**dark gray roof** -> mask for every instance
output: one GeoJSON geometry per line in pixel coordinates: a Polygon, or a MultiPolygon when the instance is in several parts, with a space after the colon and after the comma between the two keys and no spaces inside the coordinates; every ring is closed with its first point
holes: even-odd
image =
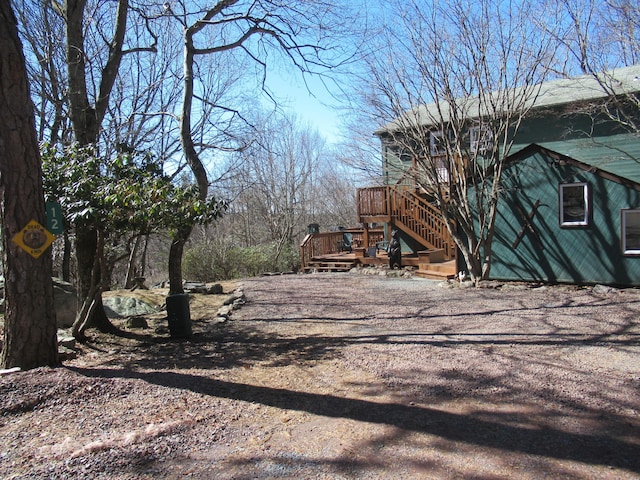
{"type": "MultiPolygon", "coordinates": [[[[514,94],[517,99],[519,89],[522,95],[530,96],[530,103],[535,109],[604,98],[614,91],[616,95],[621,95],[640,92],[640,65],[636,65],[612,70],[598,76],[598,80],[593,75],[587,75],[565,79],[556,79],[539,85],[539,91],[533,86],[515,88],[514,94]],[[602,84],[607,85],[605,89],[602,84]]],[[[406,112],[400,117],[387,124],[376,132],[377,135],[418,124],[422,126],[439,125],[448,122],[452,108],[446,101],[416,107],[406,112]]],[[[483,109],[487,108],[479,101],[478,97],[456,99],[455,108],[469,119],[479,118],[483,116],[483,109]]],[[[497,92],[493,94],[497,99],[500,95],[504,96],[504,92],[497,92]]]]}

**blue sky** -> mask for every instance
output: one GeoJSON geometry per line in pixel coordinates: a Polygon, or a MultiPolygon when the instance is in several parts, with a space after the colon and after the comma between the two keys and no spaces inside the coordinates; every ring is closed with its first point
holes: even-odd
{"type": "Polygon", "coordinates": [[[337,106],[337,100],[333,98],[319,78],[313,77],[306,78],[307,87],[299,75],[284,73],[276,76],[272,76],[268,82],[269,87],[282,103],[282,107],[285,112],[295,113],[301,121],[307,123],[314,128],[330,143],[338,142],[340,129],[340,113],[337,106]]]}

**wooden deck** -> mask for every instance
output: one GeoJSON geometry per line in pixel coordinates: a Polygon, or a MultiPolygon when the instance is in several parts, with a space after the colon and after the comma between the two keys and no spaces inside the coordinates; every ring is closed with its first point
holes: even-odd
{"type": "MultiPolygon", "coordinates": [[[[387,254],[383,251],[378,251],[374,257],[370,256],[363,256],[361,252],[347,252],[328,254],[312,258],[304,269],[305,272],[347,272],[359,266],[388,266],[388,259],[387,254]]],[[[403,267],[413,267],[415,270],[415,275],[424,278],[439,280],[444,280],[453,278],[457,273],[455,260],[443,261],[431,261],[423,255],[403,255],[402,260],[403,267]]]]}
{"type": "Polygon", "coordinates": [[[412,239],[410,248],[414,253],[402,255],[402,263],[403,267],[414,267],[416,275],[426,278],[437,279],[451,279],[457,274],[457,248],[450,232],[454,225],[448,225],[434,206],[415,192],[399,186],[361,188],[357,190],[357,206],[358,220],[362,228],[319,233],[309,233],[301,244],[301,261],[303,272],[344,272],[358,266],[388,266],[388,255],[381,248],[388,240],[386,236],[392,228],[398,228],[407,239],[412,239]],[[370,229],[369,226],[381,222],[389,224],[387,230],[380,228],[370,229]]]}
{"type": "Polygon", "coordinates": [[[406,235],[412,238],[426,249],[442,250],[446,259],[451,260],[457,256],[457,249],[454,241],[449,232],[450,226],[444,220],[440,211],[414,191],[405,189],[398,186],[385,186],[383,187],[371,187],[357,189],[356,195],[358,219],[361,224],[376,222],[383,222],[400,229],[406,235]]]}

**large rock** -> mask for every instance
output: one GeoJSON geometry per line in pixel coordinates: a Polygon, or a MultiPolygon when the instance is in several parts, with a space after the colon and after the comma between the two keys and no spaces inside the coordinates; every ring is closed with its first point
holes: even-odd
{"type": "Polygon", "coordinates": [[[110,318],[131,317],[155,313],[156,313],[160,310],[157,306],[135,297],[125,296],[103,297],[103,302],[107,316],[110,318]]]}
{"type": "Polygon", "coordinates": [[[183,286],[184,293],[194,293],[207,294],[207,287],[205,283],[199,282],[186,281],[183,286]]]}
{"type": "Polygon", "coordinates": [[[223,294],[223,288],[221,284],[217,283],[213,284],[209,286],[202,282],[196,282],[186,281],[183,286],[184,293],[212,294],[223,294]]]}
{"type": "Polygon", "coordinates": [[[56,312],[57,326],[59,328],[68,328],[72,326],[75,320],[77,313],[77,296],[75,288],[72,284],[65,282],[58,278],[54,278],[54,303],[56,312]]]}

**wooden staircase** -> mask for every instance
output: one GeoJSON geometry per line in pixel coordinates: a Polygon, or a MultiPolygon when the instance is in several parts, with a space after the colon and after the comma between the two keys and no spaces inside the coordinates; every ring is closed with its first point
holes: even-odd
{"type": "Polygon", "coordinates": [[[440,211],[412,190],[398,186],[384,186],[358,189],[357,194],[359,221],[364,224],[375,222],[385,222],[397,228],[423,246],[425,250],[418,252],[418,269],[416,274],[422,277],[435,279],[452,278],[457,273],[456,256],[456,246],[442,217],[440,211]]]}
{"type": "Polygon", "coordinates": [[[383,229],[369,229],[368,225],[372,223],[386,223],[401,230],[405,236],[411,238],[424,249],[408,255],[403,255],[403,265],[417,267],[416,275],[426,278],[439,279],[446,279],[454,277],[457,271],[456,254],[456,246],[438,209],[410,189],[399,186],[390,186],[363,188],[357,190],[357,204],[359,221],[363,224],[363,230],[350,230],[308,234],[301,244],[302,270],[308,272],[346,272],[358,265],[385,265],[388,261],[386,256],[364,254],[372,248],[377,251],[385,239],[383,229]],[[350,233],[353,241],[353,253],[343,253],[343,233],[350,233]]]}
{"type": "Polygon", "coordinates": [[[455,259],[445,260],[444,255],[444,250],[440,249],[441,250],[429,250],[418,252],[418,269],[415,273],[415,275],[423,278],[439,280],[452,279],[456,274],[457,265],[455,259]]]}
{"type": "Polygon", "coordinates": [[[411,191],[391,188],[389,196],[391,223],[410,236],[429,250],[443,250],[444,259],[450,260],[456,257],[456,247],[445,222],[441,217],[440,211],[422,198],[411,191]]]}

